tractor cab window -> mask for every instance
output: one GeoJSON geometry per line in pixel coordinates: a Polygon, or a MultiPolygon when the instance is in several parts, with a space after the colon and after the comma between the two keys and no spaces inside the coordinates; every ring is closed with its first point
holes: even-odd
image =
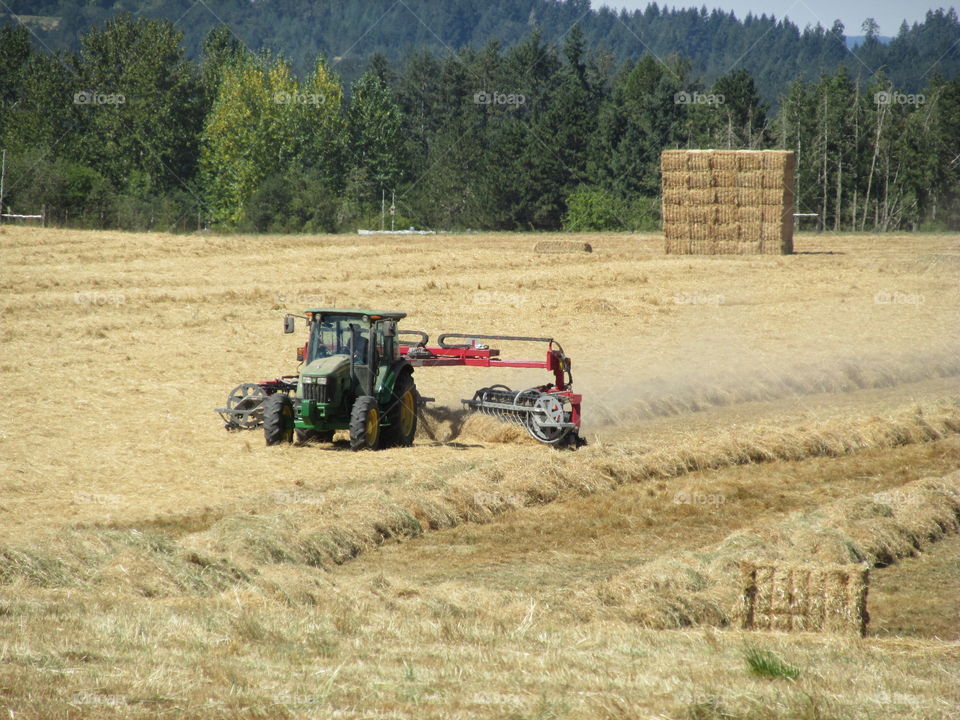
{"type": "Polygon", "coordinates": [[[365,362],[366,354],[366,347],[369,336],[369,329],[358,323],[356,318],[343,316],[326,316],[314,324],[310,340],[309,356],[311,359],[327,357],[333,355],[347,355],[354,354],[354,362],[365,362]],[[353,346],[353,333],[350,325],[357,325],[359,329],[356,349],[353,346]]]}

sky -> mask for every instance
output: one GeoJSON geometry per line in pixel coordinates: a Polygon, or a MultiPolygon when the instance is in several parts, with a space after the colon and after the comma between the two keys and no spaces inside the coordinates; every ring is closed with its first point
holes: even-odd
{"type": "MultiPolygon", "coordinates": [[[[818,22],[825,27],[830,27],[837,18],[844,24],[846,36],[862,35],[861,26],[866,17],[875,17],[880,27],[880,34],[890,36],[896,35],[903,19],[910,24],[921,21],[928,10],[951,6],[943,3],[909,0],[798,0],[657,0],[657,5],[675,7],[700,7],[704,5],[710,10],[716,8],[734,12],[741,21],[748,13],[773,15],[780,19],[785,16],[802,29],[808,25],[814,25],[818,22]]],[[[614,8],[644,9],[651,0],[591,0],[594,8],[604,5],[614,8]]]]}

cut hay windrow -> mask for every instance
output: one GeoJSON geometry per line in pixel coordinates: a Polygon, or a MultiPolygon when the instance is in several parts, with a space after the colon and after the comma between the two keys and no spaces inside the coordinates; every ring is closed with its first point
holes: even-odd
{"type": "Polygon", "coordinates": [[[796,629],[862,633],[866,623],[865,606],[866,579],[860,576],[861,569],[885,565],[910,556],[946,535],[960,532],[960,470],[942,478],[924,478],[889,492],[834,502],[811,512],[797,512],[773,526],[736,532],[712,547],[668,558],[660,558],[619,574],[600,584],[595,591],[601,606],[650,628],[673,628],[704,624],[725,626],[737,622],[744,626],[786,630],[796,629]],[[770,593],[751,604],[743,599],[753,583],[753,592],[770,593]],[[794,585],[792,601],[789,586],[794,585]]]}
{"type": "Polygon", "coordinates": [[[323,489],[323,502],[293,506],[281,516],[262,516],[243,520],[245,531],[239,534],[235,518],[216,523],[209,531],[189,537],[190,549],[206,556],[240,549],[256,562],[297,562],[316,565],[345,562],[386,541],[418,536],[427,531],[458,526],[464,523],[488,523],[508,510],[544,504],[570,496],[607,491],[629,483],[677,477],[693,471],[775,460],[801,460],[813,457],[845,455],[862,450],[936,440],[960,432],[960,403],[954,401],[942,407],[909,408],[890,418],[835,419],[810,426],[728,431],[684,440],[651,452],[588,446],[575,453],[544,453],[533,447],[531,453],[518,453],[515,459],[467,467],[440,478],[425,476],[423,481],[385,489],[348,484],[323,489]],[[284,549],[282,559],[274,559],[279,547],[284,549]]]}
{"type": "MultiPolygon", "coordinates": [[[[597,446],[570,453],[543,452],[538,445],[510,460],[477,465],[471,461],[417,478],[370,487],[339,477],[330,487],[278,490],[268,497],[226,505],[197,531],[178,538],[143,531],[88,528],[66,530],[50,540],[28,546],[0,546],[0,586],[74,587],[96,586],[139,596],[210,595],[240,583],[256,582],[255,577],[274,565],[321,567],[342,564],[383,543],[469,523],[490,523],[507,511],[610,490],[631,483],[674,478],[693,471],[767,461],[841,455],[938,439],[960,432],[960,406],[956,402],[943,407],[909,408],[891,418],[836,419],[808,427],[744,430],[691,437],[649,453],[597,446]]],[[[730,536],[715,552],[654,561],[605,583],[595,607],[606,606],[646,625],[675,628],[701,621],[719,625],[731,622],[730,587],[717,579],[741,561],[774,562],[799,559],[782,549],[793,548],[805,559],[830,563],[888,563],[957,528],[960,507],[959,474],[954,474],[951,487],[941,483],[905,486],[901,492],[833,505],[794,518],[762,534],[740,533],[730,536]]]]}
{"type": "Polygon", "coordinates": [[[794,178],[795,156],[792,151],[669,150],[663,152],[661,158],[662,184],[662,213],[666,252],[677,254],[790,254],[793,249],[794,178]]]}

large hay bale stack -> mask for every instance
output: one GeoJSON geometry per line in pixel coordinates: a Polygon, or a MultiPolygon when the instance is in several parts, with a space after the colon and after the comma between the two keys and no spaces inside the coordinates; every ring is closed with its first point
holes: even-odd
{"type": "Polygon", "coordinates": [[[794,175],[795,155],[789,151],[697,150],[670,150],[662,152],[662,214],[667,253],[686,254],[790,254],[793,250],[794,175]]]}
{"type": "Polygon", "coordinates": [[[861,565],[760,564],[744,562],[740,564],[741,592],[739,615],[743,629],[794,631],[809,631],[864,636],[869,619],[866,606],[869,581],[869,569],[861,565]]]}

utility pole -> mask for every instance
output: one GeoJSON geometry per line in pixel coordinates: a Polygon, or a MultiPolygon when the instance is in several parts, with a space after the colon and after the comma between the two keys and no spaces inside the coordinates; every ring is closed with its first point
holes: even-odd
{"type": "MultiPolygon", "coordinates": [[[[2,149],[2,160],[0,160],[0,217],[3,213],[4,185],[5,173],[5,164],[6,150],[2,149]]],[[[0,222],[2,222],[2,218],[0,218],[0,222]]]]}

